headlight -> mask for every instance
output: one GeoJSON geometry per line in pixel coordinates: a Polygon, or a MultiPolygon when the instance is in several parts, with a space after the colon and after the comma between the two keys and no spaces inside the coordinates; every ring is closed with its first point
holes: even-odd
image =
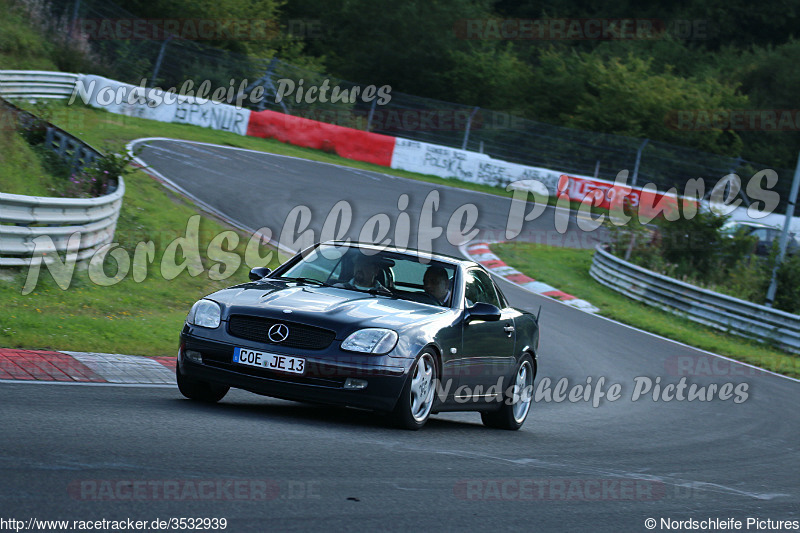
{"type": "Polygon", "coordinates": [[[220,325],[221,311],[219,304],[209,300],[200,300],[193,305],[187,317],[187,323],[206,328],[215,328],[220,325]]]}
{"type": "Polygon", "coordinates": [[[394,348],[398,340],[398,336],[396,332],[388,329],[376,328],[369,328],[356,331],[347,337],[343,342],[341,346],[342,350],[375,354],[379,355],[386,354],[394,348]]]}

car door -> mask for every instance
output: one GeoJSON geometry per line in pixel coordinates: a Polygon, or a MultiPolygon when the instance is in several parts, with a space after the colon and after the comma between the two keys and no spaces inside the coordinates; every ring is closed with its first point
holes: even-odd
{"type": "MultiPolygon", "coordinates": [[[[516,338],[514,319],[518,313],[507,305],[496,289],[493,282],[487,273],[477,267],[466,270],[464,298],[465,316],[462,322],[462,353],[459,389],[465,390],[462,386],[467,385],[471,394],[480,396],[490,392],[489,387],[495,386],[501,376],[506,376],[511,373],[515,360],[515,344],[516,338]],[[468,320],[468,308],[481,302],[493,305],[501,309],[501,316],[499,321],[468,320]]],[[[500,388],[505,389],[510,385],[503,381],[500,388]]]]}

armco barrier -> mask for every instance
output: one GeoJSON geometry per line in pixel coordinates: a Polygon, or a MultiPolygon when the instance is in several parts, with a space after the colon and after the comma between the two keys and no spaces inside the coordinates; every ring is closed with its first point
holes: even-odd
{"type": "Polygon", "coordinates": [[[271,111],[251,112],[247,133],[248,136],[276,139],[291,144],[335,153],[344,158],[372,163],[387,167],[391,165],[395,142],[395,137],[368,132],[271,111]]]}
{"type": "Polygon", "coordinates": [[[77,254],[76,260],[81,261],[90,257],[102,246],[113,241],[115,229],[125,190],[124,181],[120,178],[119,186],[113,193],[99,198],[79,199],[36,197],[0,193],[0,267],[29,266],[33,257],[34,263],[42,260],[43,255],[38,253],[68,252],[77,254]],[[33,254],[36,248],[35,238],[48,235],[54,246],[45,249],[40,242],[35,258],[33,254]],[[80,241],[73,241],[74,247],[69,247],[71,235],[80,234],[80,241]]]}
{"type": "Polygon", "coordinates": [[[41,98],[66,99],[71,95],[80,76],[79,74],[45,71],[1,70],[0,75],[0,96],[7,98],[13,98],[36,99],[41,98]]]}
{"type": "Polygon", "coordinates": [[[715,328],[760,341],[773,343],[783,349],[795,353],[800,353],[800,316],[759,305],[704,289],[658,274],[625,261],[613,255],[600,245],[596,248],[589,274],[600,283],[631,298],[715,328]]]}
{"type": "MultiPolygon", "coordinates": [[[[113,241],[115,231],[125,189],[123,178],[119,177],[116,186],[109,194],[97,198],[81,199],[25,196],[0,192],[0,267],[19,267],[37,263],[58,253],[67,252],[75,255],[78,262],[87,259],[102,246],[113,241]],[[50,238],[37,241],[40,236],[50,238]],[[77,233],[80,238],[73,238],[77,233]]],[[[89,163],[102,155],[89,145],[60,129],[45,123],[46,131],[45,143],[75,169],[89,163]]],[[[7,109],[15,125],[30,126],[38,119],[32,115],[5,102],[0,97],[0,105],[7,109]]]]}

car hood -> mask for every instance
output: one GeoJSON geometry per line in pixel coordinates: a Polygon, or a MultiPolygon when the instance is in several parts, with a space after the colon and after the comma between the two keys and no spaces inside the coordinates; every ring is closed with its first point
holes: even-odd
{"type": "Polygon", "coordinates": [[[360,327],[382,327],[396,330],[425,321],[449,311],[449,309],[334,287],[298,286],[294,283],[272,282],[254,282],[219,291],[206,297],[224,305],[223,318],[236,314],[245,314],[277,318],[290,322],[294,321],[324,327],[344,334],[360,327]]]}

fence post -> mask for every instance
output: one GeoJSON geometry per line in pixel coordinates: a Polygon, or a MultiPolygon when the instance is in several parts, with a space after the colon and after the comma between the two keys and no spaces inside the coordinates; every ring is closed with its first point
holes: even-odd
{"type": "Polygon", "coordinates": [[[464,138],[462,144],[462,150],[466,150],[470,132],[471,127],[471,123],[474,116],[480,108],[477,105],[472,111],[468,118],[464,138]]]}
{"type": "Polygon", "coordinates": [[[769,286],[765,305],[771,307],[774,301],[777,287],[777,273],[784,259],[789,229],[794,213],[796,201],[800,184],[800,154],[795,171],[783,227],[779,242],[779,250],[778,257],[772,271],[770,286],[769,286]]]}
{"type": "Polygon", "coordinates": [[[643,150],[648,143],[650,139],[645,139],[640,146],[637,153],[631,186],[633,187],[637,184],[639,167],[640,165],[641,157],[643,150]]]}
{"type": "Polygon", "coordinates": [[[373,99],[372,102],[368,116],[368,122],[366,126],[366,130],[368,133],[371,129],[371,125],[373,118],[374,113],[376,106],[377,99],[373,99]]]}
{"type": "Polygon", "coordinates": [[[75,0],[73,8],[73,11],[70,23],[70,38],[72,38],[74,33],[76,29],[76,24],[80,8],[81,0],[75,0]]]}
{"type": "Polygon", "coordinates": [[[157,76],[159,72],[166,48],[169,42],[172,38],[171,34],[167,36],[167,37],[162,44],[158,55],[149,86],[151,88],[153,88],[156,81],[157,76]]]}

